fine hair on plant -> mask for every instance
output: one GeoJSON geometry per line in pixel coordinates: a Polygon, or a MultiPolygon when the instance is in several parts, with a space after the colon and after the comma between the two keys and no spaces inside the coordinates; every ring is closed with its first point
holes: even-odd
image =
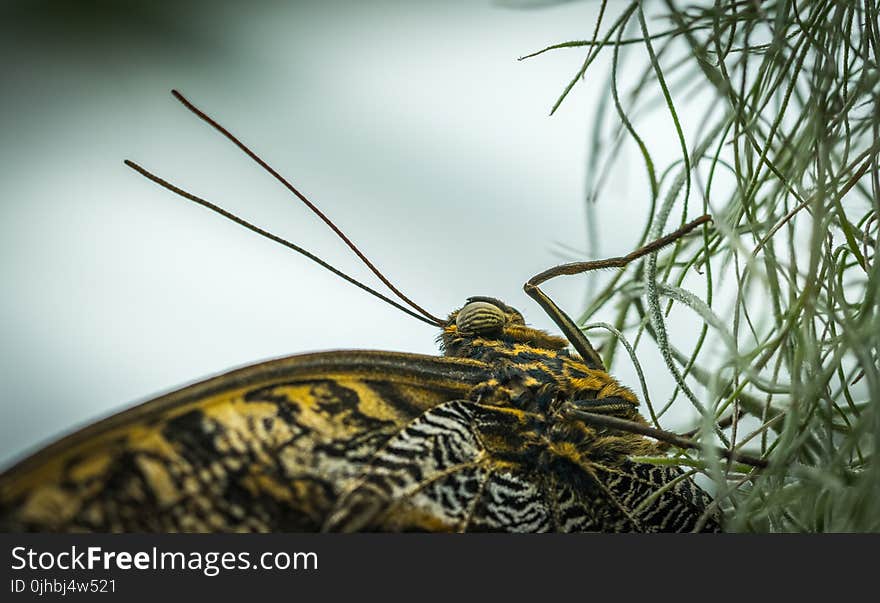
{"type": "Polygon", "coordinates": [[[628,150],[640,159],[628,168],[647,182],[639,246],[705,213],[714,220],[663,253],[653,253],[625,270],[605,272],[577,321],[600,341],[606,367],[623,347],[634,359],[648,343],[660,354],[674,384],[667,393],[643,383],[643,391],[651,390],[650,423],[659,430],[669,409],[688,406],[695,422],[687,436],[701,443],[699,450],[670,447],[672,456],[645,460],[688,466],[710,483],[730,531],[880,531],[880,466],[873,460],[880,447],[880,267],[876,258],[880,225],[880,31],[877,2],[778,1],[652,2],[611,3],[602,0],[595,24],[585,25],[585,39],[559,42],[521,58],[549,61],[548,53],[582,53],[582,62],[551,106],[551,113],[577,100],[575,92],[586,83],[603,94],[591,122],[586,197],[595,232],[601,224],[602,202],[615,183],[607,176],[628,150]],[[678,154],[658,154],[644,122],[659,115],[668,123],[678,154]],[[718,454],[721,447],[767,461],[761,468],[718,454]],[[669,327],[673,312],[695,325],[686,338],[669,327]],[[599,313],[615,318],[595,324],[599,313]]]}

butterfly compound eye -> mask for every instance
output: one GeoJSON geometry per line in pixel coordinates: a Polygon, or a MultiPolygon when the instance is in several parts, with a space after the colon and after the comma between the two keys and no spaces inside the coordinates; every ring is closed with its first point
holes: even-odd
{"type": "Polygon", "coordinates": [[[464,334],[473,334],[480,335],[500,331],[507,320],[505,314],[497,305],[483,301],[473,301],[466,304],[458,313],[456,317],[456,325],[459,331],[464,334]]]}

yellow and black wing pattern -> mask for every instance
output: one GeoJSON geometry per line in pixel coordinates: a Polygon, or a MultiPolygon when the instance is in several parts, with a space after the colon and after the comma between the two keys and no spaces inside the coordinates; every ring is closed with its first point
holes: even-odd
{"type": "Polygon", "coordinates": [[[561,410],[572,406],[642,422],[636,397],[604,371],[589,366],[566,350],[566,341],[525,326],[518,312],[501,304],[504,327],[461,329],[453,312],[439,337],[445,357],[370,351],[331,352],[293,356],[240,369],[182,389],[99,422],[44,449],[0,475],[0,529],[7,531],[223,532],[324,531],[680,532],[721,530],[711,499],[679,468],[638,462],[637,457],[663,454],[653,441],[634,433],[586,425],[561,410]]]}
{"type": "Polygon", "coordinates": [[[16,465],[0,477],[0,529],[7,531],[115,531],[120,532],[319,531],[341,493],[365,471],[377,449],[422,413],[449,400],[465,396],[470,387],[485,376],[485,367],[480,363],[425,356],[379,352],[330,352],[289,357],[234,371],[155,399],[77,432],[16,465]]]}

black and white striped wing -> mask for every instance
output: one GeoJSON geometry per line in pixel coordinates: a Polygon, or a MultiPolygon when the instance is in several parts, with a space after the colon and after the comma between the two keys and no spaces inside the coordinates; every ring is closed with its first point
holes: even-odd
{"type": "MultiPolygon", "coordinates": [[[[542,462],[524,462],[522,456],[499,454],[498,441],[503,448],[526,449],[519,437],[514,414],[459,399],[436,406],[409,423],[376,452],[364,473],[340,498],[324,527],[327,531],[427,531],[577,532],[584,531],[620,532],[693,531],[710,499],[678,468],[660,467],[628,461],[617,467],[586,463],[581,466],[568,460],[549,458],[542,462]]],[[[703,529],[717,527],[710,518],[703,529]]]]}
{"type": "Polygon", "coordinates": [[[379,531],[499,531],[540,532],[552,530],[551,512],[542,492],[541,484],[512,464],[506,466],[488,453],[480,437],[480,427],[487,419],[485,410],[475,403],[464,401],[451,401],[424,413],[387,442],[375,455],[371,467],[352,490],[341,498],[324,529],[332,531],[374,530],[379,531]]]}
{"type": "Polygon", "coordinates": [[[689,474],[678,467],[661,466],[629,460],[614,468],[595,463],[592,468],[598,486],[606,496],[607,521],[617,521],[620,531],[661,532],[716,532],[721,530],[718,514],[709,495],[696,485],[689,474]]]}

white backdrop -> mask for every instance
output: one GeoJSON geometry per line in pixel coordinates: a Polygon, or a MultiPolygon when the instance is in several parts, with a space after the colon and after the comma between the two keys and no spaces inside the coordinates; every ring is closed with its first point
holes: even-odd
{"type": "MultiPolygon", "coordinates": [[[[2,279],[0,464],[5,464],[62,432],[194,380],[262,359],[315,350],[369,348],[435,354],[435,331],[370,297],[300,257],[151,184],[123,166],[126,157],[303,246],[355,275],[370,278],[338,240],[266,174],[174,101],[168,91],[175,86],[245,140],[317,203],[403,291],[436,314],[444,315],[472,295],[492,295],[520,308],[533,325],[552,330],[552,324],[520,288],[528,277],[563,259],[553,252],[558,242],[586,250],[584,190],[589,119],[604,90],[596,77],[583,81],[555,117],[548,110],[585,55],[582,50],[566,50],[520,63],[515,58],[551,43],[591,36],[597,3],[572,3],[544,10],[512,10],[477,1],[192,3],[163,14],[130,10],[103,20],[36,18],[22,2],[1,19],[4,81],[0,130],[0,275],[2,279]]],[[[602,257],[631,250],[649,209],[643,167],[633,152],[618,167],[599,205],[602,257]]],[[[677,146],[663,114],[642,124],[642,133],[659,157],[674,157],[677,146]]],[[[584,302],[584,281],[571,278],[547,286],[559,302],[576,314],[584,302]]],[[[646,345],[641,358],[661,401],[672,389],[655,349],[646,345]]],[[[623,353],[612,372],[637,390],[635,373],[623,353]]]]}

